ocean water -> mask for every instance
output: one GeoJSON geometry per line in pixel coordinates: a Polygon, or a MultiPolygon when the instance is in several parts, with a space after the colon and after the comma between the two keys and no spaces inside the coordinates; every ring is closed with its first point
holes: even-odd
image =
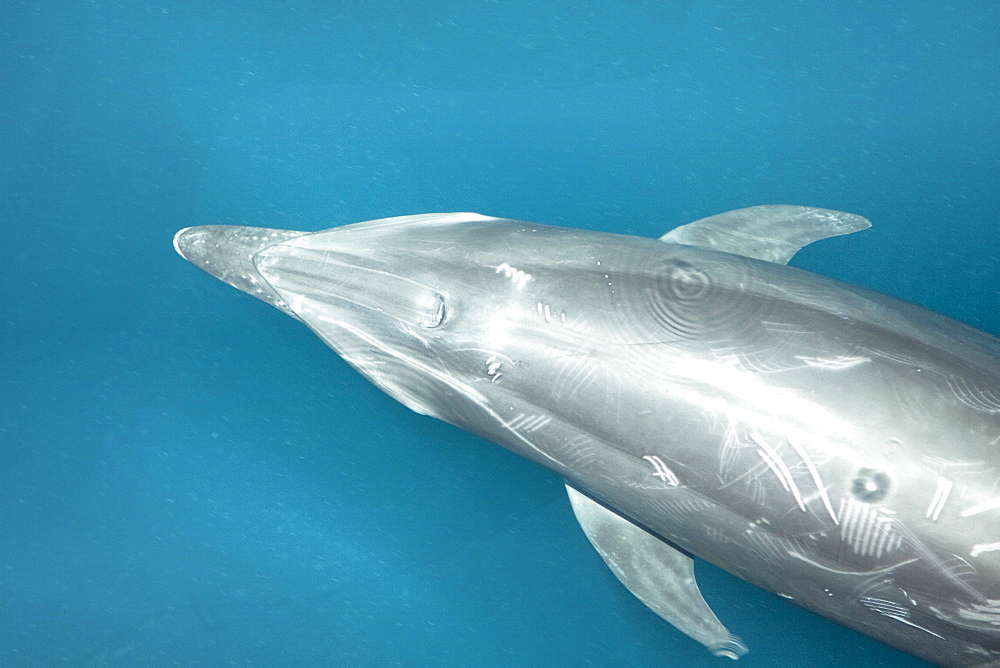
{"type": "MultiPolygon", "coordinates": [[[[0,345],[0,666],[724,666],[658,618],[619,585],[575,524],[560,479],[502,449],[405,409],[365,382],[297,322],[200,272],[173,253],[171,235],[186,225],[225,223],[314,230],[366,219],[432,211],[474,211],[547,223],[650,236],[706,215],[761,203],[808,204],[855,212],[872,219],[872,230],[806,247],[793,265],[916,302],[1000,335],[1000,135],[998,131],[1000,10],[995,2],[681,2],[281,1],[0,2],[0,345]]],[[[723,621],[751,647],[741,666],[920,666],[922,662],[801,610],[704,563],[696,565],[703,592],[723,621]]]]}

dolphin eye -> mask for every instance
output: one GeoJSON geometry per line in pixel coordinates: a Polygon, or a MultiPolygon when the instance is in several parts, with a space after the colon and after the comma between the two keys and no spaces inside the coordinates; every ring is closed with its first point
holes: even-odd
{"type": "Polygon", "coordinates": [[[874,503],[884,498],[888,493],[890,486],[890,481],[887,473],[875,469],[865,468],[858,471],[852,482],[851,491],[852,495],[859,500],[866,503],[874,503]]]}
{"type": "Polygon", "coordinates": [[[436,304],[432,307],[433,311],[430,316],[421,326],[425,328],[433,328],[439,326],[444,321],[446,314],[445,300],[443,296],[439,294],[435,294],[435,300],[436,304]]]}

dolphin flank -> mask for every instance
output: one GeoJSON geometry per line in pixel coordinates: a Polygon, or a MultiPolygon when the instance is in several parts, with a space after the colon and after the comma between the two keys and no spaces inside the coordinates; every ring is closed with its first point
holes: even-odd
{"type": "Polygon", "coordinates": [[[736,659],[748,650],[713,614],[694,581],[692,554],[809,610],[941,666],[1000,666],[1000,339],[920,307],[786,266],[797,250],[814,241],[870,227],[861,216],[817,208],[776,205],[730,211],[673,229],[659,240],[557,227],[467,213],[428,214],[369,221],[313,233],[237,226],[202,226],[180,230],[173,241],[179,254],[208,273],[300,320],[365,377],[406,406],[487,438],[563,475],[574,512],[588,538],[623,584],[658,615],[717,655],[736,659]]]}

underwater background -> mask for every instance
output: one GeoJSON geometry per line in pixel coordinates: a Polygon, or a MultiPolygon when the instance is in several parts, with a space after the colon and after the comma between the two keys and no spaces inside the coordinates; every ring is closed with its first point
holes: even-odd
{"type": "MultiPolygon", "coordinates": [[[[995,2],[844,1],[668,2],[289,0],[4,2],[0,9],[0,660],[2,666],[728,666],[655,616],[617,582],[575,523],[560,479],[498,447],[399,406],[350,369],[300,323],[204,274],[175,255],[170,239],[182,226],[222,223],[313,230],[369,219],[424,212],[462,211],[654,237],[682,223],[735,208],[772,203],[813,205],[863,214],[874,223],[870,231],[809,245],[791,264],[926,306],[1000,335],[1000,122],[1000,6],[995,2]]],[[[723,622],[751,647],[738,666],[920,666],[924,664],[698,562],[700,588],[723,622]]]]}

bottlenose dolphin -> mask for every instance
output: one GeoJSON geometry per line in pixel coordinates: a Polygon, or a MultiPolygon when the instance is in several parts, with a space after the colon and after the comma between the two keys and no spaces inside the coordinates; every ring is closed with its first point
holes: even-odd
{"type": "Polygon", "coordinates": [[[465,213],[415,215],[357,223],[314,233],[234,226],[184,228],[173,240],[177,252],[201,269],[299,319],[371,382],[414,411],[441,419],[508,448],[563,475],[576,516],[591,542],[623,584],[656,613],[719,656],[738,658],[747,648],[710,611],[694,579],[692,554],[820,615],[932,662],[952,666],[1000,666],[1000,339],[916,306],[786,266],[797,250],[812,241],[865,229],[871,224],[861,216],[815,208],[766,205],[724,213],[676,228],[658,240],[564,228],[465,213]]]}

